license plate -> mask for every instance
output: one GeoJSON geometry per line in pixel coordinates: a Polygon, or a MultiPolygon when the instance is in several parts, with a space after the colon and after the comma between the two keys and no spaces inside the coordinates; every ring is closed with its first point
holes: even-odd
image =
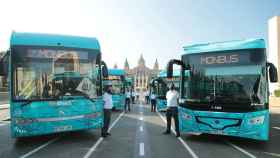
{"type": "Polygon", "coordinates": [[[223,130],[214,130],[216,131],[212,131],[209,133],[213,134],[224,135],[224,134],[223,130]]]}
{"type": "Polygon", "coordinates": [[[57,132],[66,131],[72,130],[72,126],[68,125],[70,126],[65,126],[55,127],[55,131],[57,132]]]}
{"type": "Polygon", "coordinates": [[[224,134],[223,130],[219,130],[215,131],[216,134],[223,135],[224,134]]]}

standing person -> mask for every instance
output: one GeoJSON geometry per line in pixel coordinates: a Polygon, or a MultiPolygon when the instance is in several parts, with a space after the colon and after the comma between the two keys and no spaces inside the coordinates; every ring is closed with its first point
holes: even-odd
{"type": "Polygon", "coordinates": [[[135,91],[133,89],[131,95],[132,93],[132,104],[135,104],[135,91]]]}
{"type": "Polygon", "coordinates": [[[167,103],[167,110],[166,114],[167,122],[167,128],[164,134],[170,134],[171,128],[171,118],[173,117],[175,123],[176,137],[180,137],[179,125],[178,116],[178,101],[179,95],[175,88],[174,84],[172,83],[169,89],[169,90],[166,95],[167,103]]]}
{"type": "Polygon", "coordinates": [[[130,113],[130,105],[131,93],[128,89],[125,94],[126,97],[125,102],[125,112],[127,112],[127,109],[130,113]]]}
{"type": "Polygon", "coordinates": [[[105,88],[105,92],[103,96],[103,101],[105,102],[104,105],[103,112],[104,110],[104,124],[102,129],[101,134],[102,137],[106,137],[111,135],[108,131],[110,123],[111,117],[111,113],[113,105],[112,96],[112,86],[111,84],[107,84],[105,88]]]}
{"type": "Polygon", "coordinates": [[[145,96],[146,104],[150,103],[149,102],[149,92],[148,89],[145,93],[145,96]]]}
{"type": "Polygon", "coordinates": [[[136,103],[139,103],[139,92],[136,91],[135,93],[136,97],[136,103]]]}
{"type": "Polygon", "coordinates": [[[150,97],[151,101],[151,112],[156,112],[156,95],[154,93],[153,91],[150,97]]]}

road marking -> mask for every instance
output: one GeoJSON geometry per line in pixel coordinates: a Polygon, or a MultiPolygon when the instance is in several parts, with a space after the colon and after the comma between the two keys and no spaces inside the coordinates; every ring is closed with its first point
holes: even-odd
{"type": "Polygon", "coordinates": [[[5,104],[0,104],[0,106],[9,106],[11,104],[7,103],[3,103],[5,104]]]}
{"type": "MultiPolygon", "coordinates": [[[[193,158],[199,158],[197,155],[190,147],[181,137],[176,138],[178,139],[187,150],[193,158]]],[[[163,122],[167,123],[165,118],[158,112],[157,113],[163,121],[163,122]]],[[[174,134],[176,134],[176,133],[173,127],[171,125],[171,129],[174,134]]]]}
{"type": "Polygon", "coordinates": [[[275,129],[280,130],[280,127],[271,127],[275,129]]]}
{"type": "Polygon", "coordinates": [[[140,131],[143,132],[143,126],[140,126],[140,131]]]}
{"type": "Polygon", "coordinates": [[[258,158],[244,149],[227,141],[225,141],[226,143],[239,151],[248,156],[251,158],[258,158]]]}
{"type": "Polygon", "coordinates": [[[280,157],[280,154],[276,153],[264,152],[263,153],[265,154],[276,157],[280,157]]]}
{"type": "Polygon", "coordinates": [[[0,104],[0,109],[8,109],[10,105],[11,104],[0,104]]]}
{"type": "Polygon", "coordinates": [[[144,156],[145,152],[144,151],[144,143],[140,143],[139,146],[139,154],[140,156],[144,156]]]}
{"type": "Polygon", "coordinates": [[[143,121],[143,117],[141,116],[140,118],[139,116],[139,120],[143,121]]]}
{"type": "MultiPolygon", "coordinates": [[[[99,145],[104,139],[102,138],[104,137],[100,137],[96,143],[92,146],[83,158],[89,158],[99,145]]],[[[118,117],[111,125],[108,130],[109,133],[111,130],[120,119],[124,114],[124,112],[122,112],[118,117]]]]}
{"type": "Polygon", "coordinates": [[[19,157],[22,158],[26,158],[32,155],[42,149],[56,141],[61,137],[56,137],[58,138],[55,138],[49,141],[44,144],[43,144],[40,146],[25,154],[19,157]]]}

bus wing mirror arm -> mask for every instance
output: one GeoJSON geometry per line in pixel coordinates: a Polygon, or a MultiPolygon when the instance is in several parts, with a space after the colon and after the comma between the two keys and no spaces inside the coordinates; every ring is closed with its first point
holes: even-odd
{"type": "Polygon", "coordinates": [[[104,78],[108,78],[108,68],[105,62],[103,61],[101,61],[101,65],[102,77],[104,78]]]}
{"type": "Polygon", "coordinates": [[[184,63],[180,60],[176,59],[173,59],[169,61],[167,65],[167,78],[172,78],[173,76],[173,66],[174,64],[179,65],[181,66],[183,70],[189,70],[189,68],[185,67],[184,63]]]}
{"type": "Polygon", "coordinates": [[[0,58],[0,76],[7,76],[8,74],[9,60],[10,51],[8,50],[2,58],[0,58]]]}
{"type": "Polygon", "coordinates": [[[269,62],[266,63],[268,64],[266,64],[269,69],[269,76],[270,82],[277,82],[278,80],[278,75],[276,67],[274,66],[275,65],[269,62]]]}

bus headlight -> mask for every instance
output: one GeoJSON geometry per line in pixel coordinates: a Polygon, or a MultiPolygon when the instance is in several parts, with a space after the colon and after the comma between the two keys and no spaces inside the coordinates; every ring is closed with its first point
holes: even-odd
{"type": "Polygon", "coordinates": [[[25,125],[33,123],[35,121],[32,119],[19,118],[18,117],[15,121],[16,124],[21,125],[25,125]]]}
{"type": "Polygon", "coordinates": [[[265,117],[266,116],[259,116],[257,117],[252,118],[249,120],[249,124],[254,125],[258,125],[263,124],[265,117]]]}
{"type": "Polygon", "coordinates": [[[192,118],[192,116],[186,113],[182,113],[181,115],[183,119],[187,120],[191,120],[192,118]]]}

